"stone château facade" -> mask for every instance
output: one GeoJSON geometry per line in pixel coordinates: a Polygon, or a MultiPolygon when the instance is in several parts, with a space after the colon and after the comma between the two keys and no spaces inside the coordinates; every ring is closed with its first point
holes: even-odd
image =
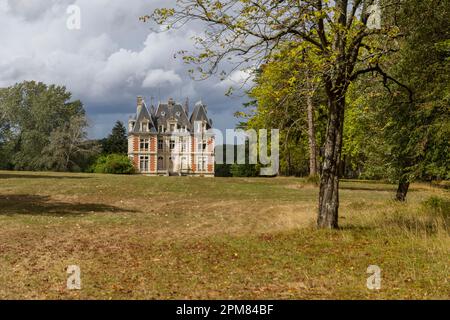
{"type": "Polygon", "coordinates": [[[207,114],[207,106],[200,101],[196,103],[193,112],[189,116],[189,105],[187,99],[183,106],[171,99],[166,103],[159,103],[156,109],[153,105],[148,109],[142,97],[137,97],[137,113],[128,120],[128,155],[133,162],[137,172],[148,175],[189,175],[214,176],[214,135],[206,131],[212,128],[212,123],[207,114]]]}

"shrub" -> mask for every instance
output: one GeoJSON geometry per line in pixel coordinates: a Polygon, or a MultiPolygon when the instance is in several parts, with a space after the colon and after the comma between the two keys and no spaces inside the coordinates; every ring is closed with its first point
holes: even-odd
{"type": "Polygon", "coordinates": [[[259,174],[259,170],[256,164],[232,164],[230,170],[233,177],[257,177],[259,174]]]}
{"type": "Polygon", "coordinates": [[[130,159],[126,155],[116,154],[111,154],[107,155],[103,155],[98,158],[93,166],[91,171],[95,173],[123,174],[130,174],[134,173],[134,168],[132,163],[130,159]]]}

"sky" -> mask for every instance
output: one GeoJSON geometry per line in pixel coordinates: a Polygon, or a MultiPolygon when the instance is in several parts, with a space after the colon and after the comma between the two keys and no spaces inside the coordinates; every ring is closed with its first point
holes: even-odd
{"type": "Polygon", "coordinates": [[[188,74],[190,66],[174,56],[179,50],[195,50],[192,36],[201,35],[204,26],[193,24],[168,32],[154,32],[150,24],[139,21],[140,16],[151,13],[155,8],[170,6],[174,1],[168,0],[0,0],[0,87],[6,87],[25,80],[41,81],[48,84],[64,85],[73,95],[73,99],[79,99],[83,102],[90,121],[89,138],[102,138],[110,132],[116,120],[127,122],[128,118],[136,109],[136,96],[141,95],[150,106],[152,96],[156,104],[159,100],[166,101],[171,97],[183,103],[189,97],[191,111],[195,102],[201,100],[207,104],[209,115],[217,129],[234,128],[238,120],[233,115],[235,111],[242,110],[242,103],[248,100],[242,88],[229,97],[225,95],[230,87],[240,88],[245,76],[244,72],[236,71],[223,81],[214,76],[204,81],[193,81],[188,74]],[[76,12],[71,10],[73,4],[80,10],[79,30],[75,24],[76,12]]]}

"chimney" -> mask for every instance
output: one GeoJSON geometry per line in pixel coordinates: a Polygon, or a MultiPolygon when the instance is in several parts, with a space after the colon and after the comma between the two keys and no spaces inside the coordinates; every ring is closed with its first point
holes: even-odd
{"type": "Polygon", "coordinates": [[[186,100],[184,106],[184,110],[187,116],[188,114],[189,116],[189,98],[186,98],[186,100]]]}
{"type": "Polygon", "coordinates": [[[142,96],[138,96],[137,99],[137,114],[139,114],[141,112],[143,103],[143,98],[142,96]]]}

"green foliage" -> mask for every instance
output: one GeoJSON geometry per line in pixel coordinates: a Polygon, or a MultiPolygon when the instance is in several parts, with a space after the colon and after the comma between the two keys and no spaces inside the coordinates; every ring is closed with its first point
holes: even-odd
{"type": "Polygon", "coordinates": [[[344,152],[349,158],[352,166],[360,171],[360,178],[384,178],[394,181],[432,180],[450,179],[450,65],[449,61],[450,53],[447,46],[449,36],[448,31],[450,27],[448,17],[450,10],[448,3],[436,1],[414,1],[398,12],[399,29],[405,36],[399,39],[395,54],[391,57],[382,61],[384,70],[399,82],[407,85],[412,94],[392,81],[364,78],[350,88],[349,105],[346,111],[346,118],[344,152]]]}
{"type": "Polygon", "coordinates": [[[103,153],[108,154],[116,153],[117,154],[127,154],[127,149],[128,145],[126,129],[121,121],[117,121],[113,128],[111,133],[107,138],[102,141],[102,145],[103,153]]]}
{"type": "Polygon", "coordinates": [[[86,134],[87,122],[81,101],[71,101],[71,94],[64,86],[48,85],[40,82],[26,81],[8,88],[0,89],[0,168],[23,170],[83,170],[84,156],[89,157],[96,149],[86,150],[86,134]]]}
{"type": "Polygon", "coordinates": [[[96,160],[95,164],[91,167],[91,171],[95,173],[122,174],[130,174],[134,173],[134,167],[130,159],[126,155],[118,154],[111,154],[107,155],[102,155],[96,160]]]}
{"type": "Polygon", "coordinates": [[[233,177],[257,177],[259,174],[259,169],[257,165],[255,164],[232,164],[230,170],[233,177]]]}
{"type": "Polygon", "coordinates": [[[217,164],[216,162],[215,167],[215,171],[214,175],[217,177],[232,177],[233,175],[231,169],[232,165],[230,164],[217,164]]]}
{"type": "Polygon", "coordinates": [[[280,174],[287,175],[303,176],[308,175],[309,165],[307,108],[307,99],[310,97],[315,108],[313,116],[316,130],[315,137],[319,144],[323,141],[325,130],[324,120],[326,99],[320,86],[316,68],[312,55],[305,55],[305,44],[287,43],[264,65],[256,72],[255,85],[248,93],[252,101],[244,105],[246,112],[239,112],[234,115],[246,119],[241,125],[246,129],[265,129],[276,128],[280,129],[280,174]],[[313,61],[305,62],[310,57],[313,61]]]}

